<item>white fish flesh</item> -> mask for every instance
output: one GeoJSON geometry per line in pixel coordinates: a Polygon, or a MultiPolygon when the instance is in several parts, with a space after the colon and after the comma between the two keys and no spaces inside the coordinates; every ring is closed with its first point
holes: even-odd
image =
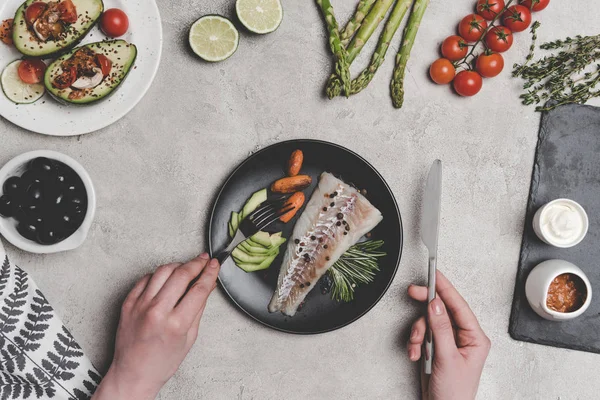
{"type": "Polygon", "coordinates": [[[284,315],[293,316],[306,296],[314,287],[323,274],[353,245],[374,228],[383,218],[380,211],[355,189],[326,172],[321,175],[319,183],[304,211],[295,225],[281,268],[276,289],[268,307],[270,312],[281,311],[284,315]]]}

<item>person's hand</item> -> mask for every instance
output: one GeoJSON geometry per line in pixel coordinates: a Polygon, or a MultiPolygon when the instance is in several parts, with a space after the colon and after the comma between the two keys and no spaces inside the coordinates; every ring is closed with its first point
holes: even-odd
{"type": "MultiPolygon", "coordinates": [[[[492,343],[480,327],[476,317],[466,302],[445,276],[439,270],[436,276],[436,298],[428,305],[427,318],[432,331],[434,347],[434,356],[431,376],[426,376],[422,371],[422,391],[424,400],[466,400],[475,399],[482,371],[492,343]]],[[[413,324],[408,345],[408,355],[411,361],[420,360],[427,327],[425,317],[421,317],[413,324]]],[[[422,286],[410,285],[407,292],[411,298],[423,302],[427,302],[427,288],[422,286]]]]}
{"type": "Polygon", "coordinates": [[[203,254],[185,264],[170,264],[159,267],[154,274],[145,276],[136,284],[123,303],[116,339],[114,358],[108,372],[93,397],[94,400],[139,400],[154,399],[162,387],[174,374],[197,338],[200,321],[209,295],[216,286],[219,269],[218,260],[209,260],[208,254],[203,254]],[[191,282],[199,276],[198,280],[186,291],[191,282]]]}

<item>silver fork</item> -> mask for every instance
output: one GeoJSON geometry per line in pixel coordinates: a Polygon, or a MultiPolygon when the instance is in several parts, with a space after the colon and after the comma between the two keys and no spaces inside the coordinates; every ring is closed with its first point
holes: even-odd
{"type": "Polygon", "coordinates": [[[286,213],[293,210],[295,206],[289,206],[282,210],[289,196],[282,196],[264,203],[241,222],[234,237],[226,248],[219,253],[215,258],[222,264],[228,259],[232,252],[238,245],[249,237],[266,228],[286,213]]]}

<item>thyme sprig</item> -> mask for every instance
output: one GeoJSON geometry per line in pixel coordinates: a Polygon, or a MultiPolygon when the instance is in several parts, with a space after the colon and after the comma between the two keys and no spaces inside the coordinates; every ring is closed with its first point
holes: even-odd
{"type": "MultiPolygon", "coordinates": [[[[563,40],[558,40],[540,45],[541,50],[556,50],[552,54],[543,57],[528,65],[533,58],[535,42],[532,46],[524,64],[514,64],[513,69],[513,77],[520,77],[526,81],[523,88],[527,91],[520,96],[524,105],[538,104],[542,102],[547,103],[536,107],[536,111],[548,111],[561,105],[572,103],[583,104],[593,97],[600,97],[600,90],[595,90],[600,80],[600,35],[583,37],[579,35],[573,38],[569,37],[563,40]]],[[[536,38],[535,30],[539,25],[532,27],[532,36],[534,43],[536,38]]]]}
{"type": "Polygon", "coordinates": [[[377,241],[369,240],[357,244],[353,246],[340,257],[328,271],[329,276],[332,280],[331,295],[332,299],[344,302],[348,302],[353,300],[356,287],[360,284],[367,284],[373,282],[375,276],[379,270],[379,258],[383,257],[387,254],[379,249],[385,244],[382,240],[377,241]]]}

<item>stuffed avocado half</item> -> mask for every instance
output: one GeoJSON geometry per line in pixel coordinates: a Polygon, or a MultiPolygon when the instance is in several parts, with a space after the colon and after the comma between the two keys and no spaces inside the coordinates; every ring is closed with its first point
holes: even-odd
{"type": "Polygon", "coordinates": [[[17,50],[28,56],[45,58],[58,54],[73,47],[80,42],[99,19],[104,9],[103,0],[26,0],[18,9],[15,15],[13,25],[13,41],[17,50]]]}
{"type": "Polygon", "coordinates": [[[124,80],[134,64],[137,54],[136,46],[122,40],[109,41],[92,43],[74,49],[60,57],[47,67],[44,79],[44,84],[49,93],[60,102],[72,104],[90,104],[102,100],[111,94],[124,80]]]}

